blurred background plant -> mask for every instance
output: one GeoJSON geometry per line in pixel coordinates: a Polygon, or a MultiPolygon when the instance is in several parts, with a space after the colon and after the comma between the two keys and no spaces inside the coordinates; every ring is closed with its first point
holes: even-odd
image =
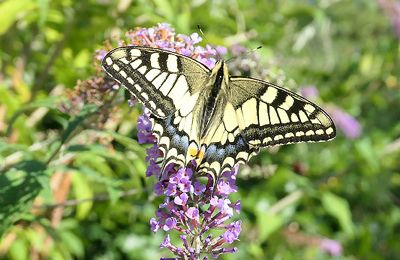
{"type": "Polygon", "coordinates": [[[0,5],[0,258],[23,259],[51,258],[56,259],[88,258],[107,259],[154,259],[168,256],[168,251],[159,249],[164,237],[161,233],[152,234],[148,223],[162,200],[153,194],[154,180],[146,179],[145,146],[138,144],[136,122],[141,112],[140,105],[128,106],[128,95],[104,75],[98,66],[99,50],[118,46],[127,31],[136,27],[151,27],[167,21],[178,33],[192,34],[200,24],[210,44],[227,46],[229,56],[239,57],[231,62],[231,72],[267,79],[299,92],[320,104],[332,115],[341,131],[333,142],[293,145],[265,150],[238,173],[238,193],[230,195],[232,201],[241,200],[242,209],[239,219],[243,224],[239,242],[234,242],[239,251],[222,259],[264,259],[271,258],[294,259],[396,259],[400,254],[398,235],[400,231],[400,116],[400,86],[399,1],[384,0],[356,1],[335,0],[313,1],[299,0],[249,1],[245,0],[217,1],[102,0],[82,1],[4,0],[0,5]],[[247,54],[240,54],[260,45],[264,48],[247,54]]]}

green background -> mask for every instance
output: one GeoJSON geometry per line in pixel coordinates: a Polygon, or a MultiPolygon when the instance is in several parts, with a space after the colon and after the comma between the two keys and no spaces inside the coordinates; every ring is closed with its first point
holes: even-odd
{"type": "Polygon", "coordinates": [[[136,142],[136,119],[140,112],[139,106],[130,110],[120,90],[118,107],[107,107],[107,125],[100,127],[93,127],[99,116],[98,104],[86,106],[74,114],[65,113],[59,108],[60,101],[67,101],[78,80],[86,80],[95,74],[96,68],[93,56],[106,40],[113,39],[136,27],[151,27],[166,21],[179,33],[190,34],[197,31],[197,25],[201,26],[210,44],[229,46],[236,43],[251,49],[264,46],[255,52],[260,57],[259,66],[284,79],[293,91],[303,86],[315,86],[321,94],[316,102],[324,107],[337,107],[356,118],[362,127],[361,136],[348,139],[339,128],[336,140],[326,143],[293,145],[265,150],[239,171],[239,191],[231,199],[242,199],[242,212],[237,218],[244,221],[236,255],[227,255],[224,259],[393,259],[400,257],[400,123],[400,36],[395,33],[400,27],[400,7],[394,8],[395,1],[330,0],[312,1],[285,0],[277,1],[233,0],[226,1],[98,0],[77,1],[67,0],[5,0],[0,3],[0,258],[27,259],[38,257],[58,259],[154,259],[168,255],[168,251],[159,249],[164,234],[150,232],[148,223],[161,200],[152,194],[153,179],[145,178],[145,147],[136,142]],[[332,256],[320,249],[319,244],[322,238],[334,239],[344,247],[339,256],[332,256]]]}

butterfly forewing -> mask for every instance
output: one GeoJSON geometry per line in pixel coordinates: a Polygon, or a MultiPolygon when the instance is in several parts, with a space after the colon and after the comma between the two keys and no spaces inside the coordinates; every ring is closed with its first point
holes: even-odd
{"type": "Polygon", "coordinates": [[[299,142],[312,142],[329,140],[335,137],[336,132],[335,127],[330,117],[320,108],[316,105],[302,97],[288,90],[273,84],[264,81],[248,78],[230,77],[230,87],[231,91],[228,99],[232,104],[235,110],[241,133],[246,142],[252,145],[260,147],[299,142]]]}
{"type": "Polygon", "coordinates": [[[209,73],[208,68],[196,61],[187,57],[171,52],[163,50],[145,47],[132,46],[117,48],[109,52],[104,58],[102,64],[104,70],[116,80],[122,84],[126,89],[149,109],[153,115],[163,118],[173,114],[180,106],[186,102],[193,102],[192,95],[200,90],[209,73]]]}

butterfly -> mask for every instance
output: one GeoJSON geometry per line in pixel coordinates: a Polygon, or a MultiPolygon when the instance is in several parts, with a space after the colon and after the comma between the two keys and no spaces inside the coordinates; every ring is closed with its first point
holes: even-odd
{"type": "Polygon", "coordinates": [[[152,130],[163,153],[163,168],[171,162],[185,167],[191,161],[195,160],[198,173],[211,175],[215,181],[223,172],[231,170],[236,163],[247,163],[251,156],[256,155],[260,148],[291,143],[325,141],[334,138],[336,134],[335,126],[328,114],[315,104],[300,96],[284,88],[265,81],[247,77],[229,76],[227,65],[222,59],[216,62],[215,67],[211,70],[201,63],[191,58],[169,51],[155,48],[139,46],[126,46],[111,50],[102,60],[103,69],[114,79],[121,84],[149,110],[152,124],[152,130]]]}

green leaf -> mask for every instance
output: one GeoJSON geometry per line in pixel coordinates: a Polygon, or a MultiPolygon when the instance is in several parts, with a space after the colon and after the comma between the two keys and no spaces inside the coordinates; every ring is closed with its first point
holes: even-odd
{"type": "Polygon", "coordinates": [[[167,20],[173,20],[174,18],[174,13],[173,8],[170,2],[168,1],[158,0],[154,0],[155,5],[159,8],[156,8],[162,13],[167,20]]]}
{"type": "Polygon", "coordinates": [[[24,12],[29,11],[34,8],[36,7],[35,1],[27,0],[17,0],[19,1],[11,0],[7,0],[9,1],[5,1],[0,4],[0,35],[5,33],[13,24],[15,22],[18,20],[20,14],[24,12]]]}
{"type": "Polygon", "coordinates": [[[93,104],[89,104],[84,106],[78,115],[70,119],[68,123],[59,140],[53,144],[49,150],[47,162],[49,162],[55,157],[62,146],[64,144],[73,136],[79,126],[91,115],[97,111],[97,106],[93,104]]]}
{"type": "Polygon", "coordinates": [[[19,117],[27,112],[31,111],[38,108],[45,107],[51,109],[56,109],[56,106],[58,99],[59,101],[59,97],[51,96],[44,99],[38,100],[34,102],[24,105],[19,108],[15,112],[12,116],[9,121],[9,125],[7,131],[7,135],[10,135],[14,124],[19,117]]]}
{"type": "Polygon", "coordinates": [[[84,106],[78,115],[74,117],[69,121],[67,126],[61,137],[61,144],[65,143],[76,129],[77,127],[81,125],[84,120],[90,115],[97,111],[97,106],[93,104],[89,104],[84,106]]]}
{"type": "Polygon", "coordinates": [[[93,192],[89,183],[85,175],[78,173],[80,172],[76,172],[72,175],[72,179],[74,194],[76,199],[79,200],[86,200],[83,202],[78,204],[77,206],[77,210],[76,214],[78,219],[84,219],[89,214],[93,204],[93,201],[86,199],[91,199],[93,196],[93,192]]]}
{"type": "Polygon", "coordinates": [[[84,247],[81,239],[76,235],[72,232],[68,231],[63,231],[61,232],[60,233],[60,238],[63,244],[67,247],[69,252],[73,253],[74,255],[80,257],[78,258],[83,258],[84,254],[84,247]]]}
{"type": "Polygon", "coordinates": [[[334,194],[330,193],[324,193],[322,196],[322,204],[326,211],[331,215],[337,219],[339,223],[342,228],[348,235],[353,236],[353,231],[354,233],[351,213],[348,202],[344,199],[334,194]]]}
{"type": "Polygon", "coordinates": [[[264,242],[270,235],[276,231],[282,226],[283,222],[283,217],[276,214],[271,213],[267,212],[261,212],[257,214],[257,223],[259,234],[259,238],[260,242],[264,242]]]}
{"type": "Polygon", "coordinates": [[[13,224],[24,216],[30,209],[33,201],[43,188],[42,182],[48,182],[48,176],[46,173],[46,167],[42,162],[32,160],[30,161],[23,161],[11,168],[6,172],[0,174],[0,236],[13,224]]]}
{"type": "Polygon", "coordinates": [[[29,246],[26,240],[21,239],[17,239],[12,245],[8,253],[10,257],[10,259],[28,259],[29,246]]]}

